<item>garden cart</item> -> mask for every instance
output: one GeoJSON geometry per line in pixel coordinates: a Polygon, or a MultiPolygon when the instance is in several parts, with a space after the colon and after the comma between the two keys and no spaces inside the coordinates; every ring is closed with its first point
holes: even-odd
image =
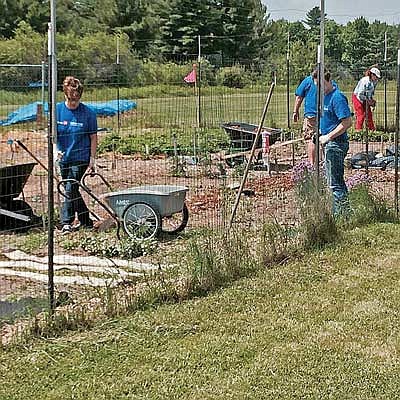
{"type": "Polygon", "coordinates": [[[186,195],[188,188],[184,186],[166,185],[147,185],[134,187],[118,191],[113,191],[110,185],[103,176],[98,173],[92,174],[85,174],[80,182],[70,179],[62,180],[58,185],[59,192],[65,197],[61,189],[64,184],[68,182],[72,182],[77,184],[109,214],[115,221],[117,225],[117,235],[119,236],[120,225],[129,237],[139,240],[144,240],[153,238],[158,236],[161,231],[167,234],[175,234],[182,231],[186,226],[188,222],[189,214],[185,201],[186,195]],[[98,176],[111,191],[105,194],[100,197],[93,193],[86,183],[86,178],[98,176]]]}

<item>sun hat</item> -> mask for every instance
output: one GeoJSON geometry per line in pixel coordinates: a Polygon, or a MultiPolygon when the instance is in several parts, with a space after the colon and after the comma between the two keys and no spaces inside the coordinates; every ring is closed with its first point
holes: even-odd
{"type": "Polygon", "coordinates": [[[381,73],[379,69],[375,67],[374,67],[370,69],[370,72],[375,75],[379,78],[381,78],[381,73]]]}

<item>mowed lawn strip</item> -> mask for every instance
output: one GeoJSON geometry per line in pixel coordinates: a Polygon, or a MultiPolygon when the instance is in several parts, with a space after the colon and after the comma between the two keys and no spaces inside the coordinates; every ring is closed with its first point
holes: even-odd
{"type": "Polygon", "coordinates": [[[0,399],[259,399],[400,399],[400,241],[400,225],[379,224],[346,233],[340,244],[307,254],[300,260],[262,271],[256,276],[242,279],[230,287],[190,301],[137,312],[131,316],[106,322],[87,332],[71,333],[67,336],[51,340],[36,340],[28,345],[11,348],[0,353],[0,399]]]}

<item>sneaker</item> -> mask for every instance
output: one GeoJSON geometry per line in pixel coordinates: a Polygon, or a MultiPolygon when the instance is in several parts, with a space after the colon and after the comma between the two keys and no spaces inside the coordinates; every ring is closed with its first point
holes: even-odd
{"type": "Polygon", "coordinates": [[[72,231],[77,231],[81,228],[81,224],[79,220],[77,223],[74,223],[71,225],[72,231]]]}
{"type": "Polygon", "coordinates": [[[72,226],[68,224],[65,225],[64,224],[61,230],[61,234],[63,235],[68,234],[72,232],[72,226]]]}

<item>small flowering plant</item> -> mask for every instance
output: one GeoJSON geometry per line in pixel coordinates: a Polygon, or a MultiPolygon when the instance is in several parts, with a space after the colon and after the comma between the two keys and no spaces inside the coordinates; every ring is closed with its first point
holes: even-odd
{"type": "Polygon", "coordinates": [[[367,187],[371,184],[373,180],[372,179],[368,174],[360,172],[357,172],[357,173],[347,178],[346,183],[346,185],[349,190],[353,190],[359,187],[367,187]]]}
{"type": "Polygon", "coordinates": [[[308,178],[315,170],[315,169],[312,163],[307,160],[301,160],[300,162],[296,164],[293,168],[292,175],[292,179],[293,183],[297,184],[302,182],[308,178]]]}
{"type": "Polygon", "coordinates": [[[298,202],[304,209],[309,208],[305,204],[311,203],[316,200],[315,196],[319,197],[318,182],[315,178],[315,169],[312,163],[305,159],[299,162],[293,167],[292,174],[292,180],[294,184],[298,202]]]}

